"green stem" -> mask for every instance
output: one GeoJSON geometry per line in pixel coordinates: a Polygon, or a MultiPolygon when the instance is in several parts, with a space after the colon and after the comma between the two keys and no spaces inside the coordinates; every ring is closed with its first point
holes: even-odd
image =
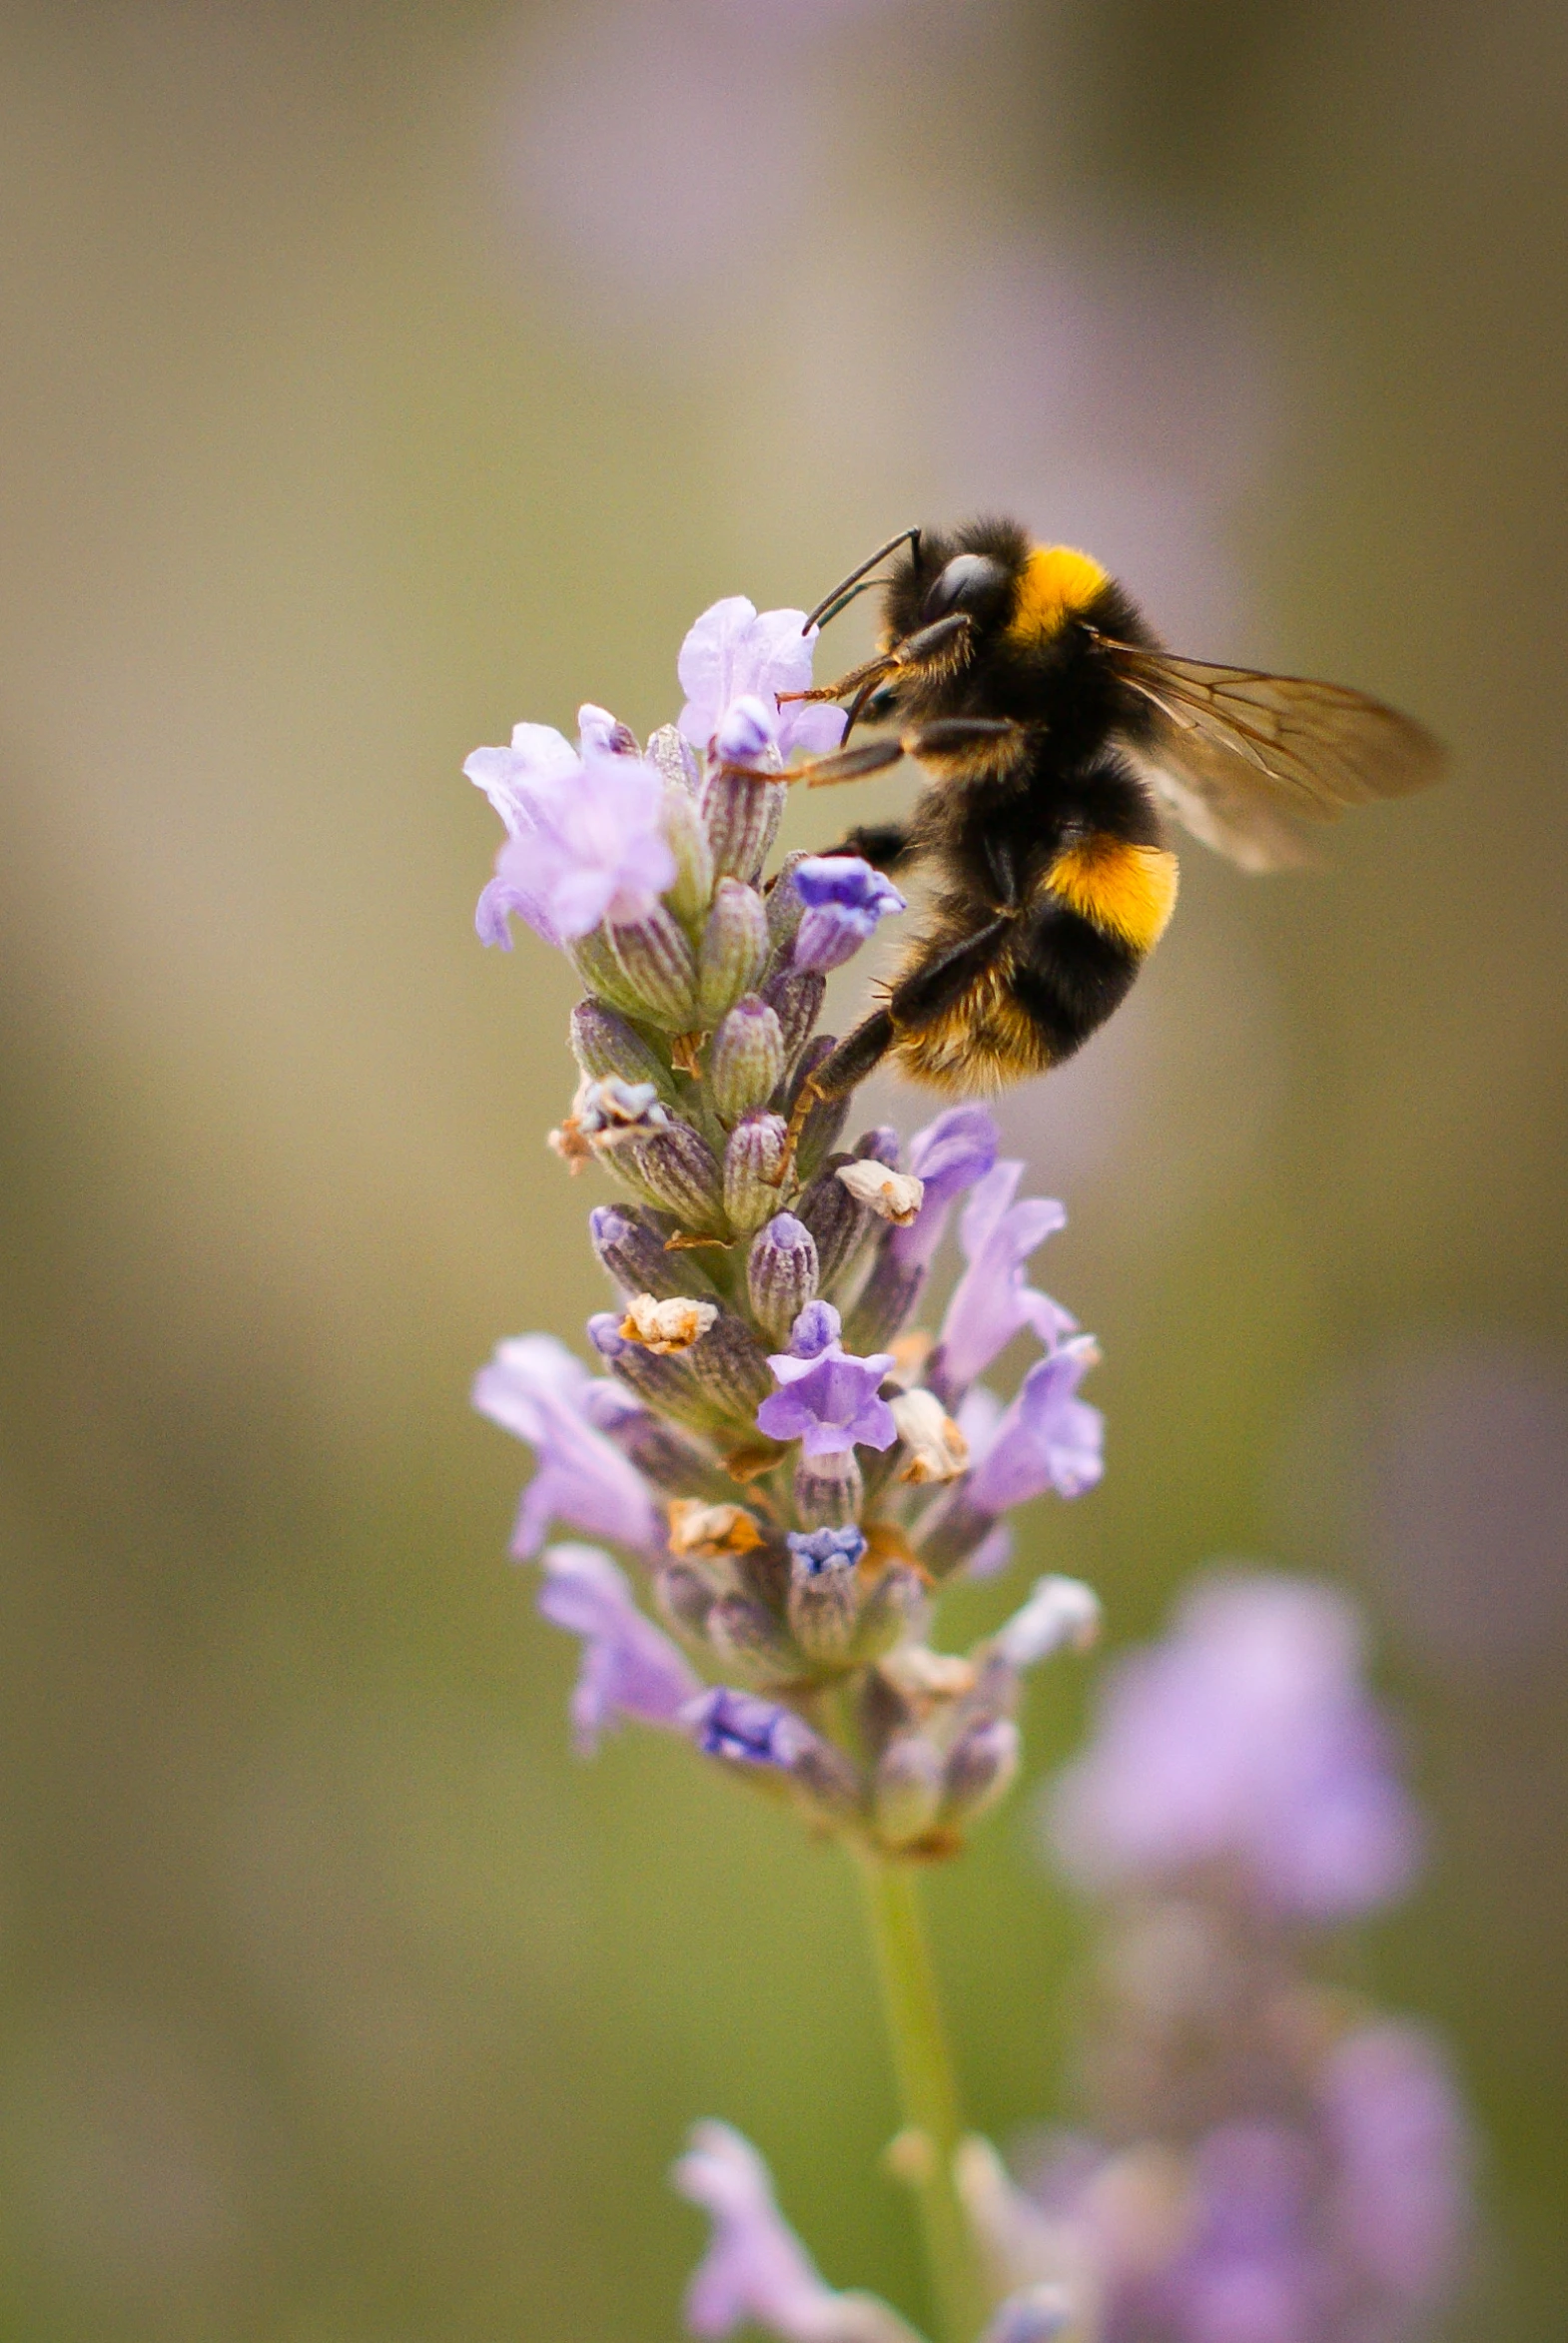
{"type": "Polygon", "coordinates": [[[944,2343],[976,2343],[990,2306],[954,2180],[954,2159],[963,2131],[956,2079],[945,2030],[934,1971],[921,1919],[917,1877],[911,1864],[885,1861],[868,1852],[858,1856],[905,2125],[921,2137],[913,2143],[912,2176],[921,2216],[927,2260],[944,2343]]]}

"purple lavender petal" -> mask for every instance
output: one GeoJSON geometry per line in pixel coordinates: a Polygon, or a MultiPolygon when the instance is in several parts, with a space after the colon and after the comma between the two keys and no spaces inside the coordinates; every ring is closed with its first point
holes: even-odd
{"type": "Polygon", "coordinates": [[[891,1227],[885,1240],[891,1254],[905,1267],[928,1264],[941,1241],[954,1200],[962,1191],[990,1172],[997,1159],[999,1136],[994,1120],[983,1107],[964,1107],[945,1112],[912,1139],[907,1170],[924,1182],[922,1209],[907,1227],[891,1227]]]}
{"type": "Polygon", "coordinates": [[[719,732],[731,707],[744,697],[760,700],[781,754],[787,758],[797,747],[816,753],[837,745],[846,718],[843,711],[822,703],[777,705],[777,695],[810,686],[816,631],[802,635],[802,612],[783,610],[759,614],[746,596],[721,599],[704,612],[689,630],[678,658],[678,676],[687,697],[679,718],[679,731],[700,750],[705,750],[719,732]]]}
{"type": "Polygon", "coordinates": [[[790,1333],[789,1352],[793,1358],[808,1360],[815,1359],[841,1338],[841,1319],[839,1311],[830,1303],[817,1299],[806,1304],[796,1316],[790,1333]]]}
{"type": "Polygon", "coordinates": [[[696,2125],[673,2177],[678,2191],[709,2214],[714,2229],[707,2253],[691,2281],[684,2304],[685,2325],[698,2338],[720,2338],[749,2321],[790,2343],[918,2343],[911,2330],[887,2307],[869,2296],[840,2294],[828,2287],[778,2208],[767,2168],[757,2151],[730,2125],[711,2121],[696,2125]]]}
{"type": "Polygon", "coordinates": [[[969,1266],[952,1295],[941,1333],[943,1379],[950,1391],[962,1391],[1026,1324],[1033,1327],[1049,1350],[1078,1329],[1074,1317],[1025,1282],[1025,1264],[1042,1241],[1067,1223],[1062,1204],[1046,1199],[1012,1200],[1025,1166],[1020,1161],[1000,1162],[976,1183],[960,1223],[960,1242],[969,1266]]]}
{"type": "Polygon", "coordinates": [[[1261,1574],[1216,1580],[1186,1599],[1166,1641],[1125,1657],[1108,1677],[1097,1734],[1086,1754],[1058,1780],[1050,1819],[1053,1842],[1064,1868],[1086,1887],[1168,1878],[1191,1868],[1228,1863],[1262,1908],[1325,1924],[1373,1908],[1404,1890],[1419,1863],[1419,1821],[1395,1775],[1388,1733],[1360,1682],[1360,1635],[1354,1611],[1328,1588],[1261,1574]]]}
{"type": "Polygon", "coordinates": [[[463,767],[499,812],[509,833],[497,856],[495,877],[482,893],[476,915],[477,932],[488,943],[508,944],[507,918],[515,911],[552,944],[585,936],[607,918],[626,923],[647,915],[675,877],[675,862],[662,829],[663,779],[636,753],[633,736],[607,712],[588,705],[578,712],[583,729],[581,754],[549,726],[518,725],[510,748],[475,750],[463,767]]]}
{"type": "Polygon", "coordinates": [[[879,1353],[863,1358],[846,1354],[834,1340],[814,1358],[804,1359],[788,1354],[774,1354],[768,1361],[781,1388],[760,1405],[755,1422],[770,1437],[785,1441],[799,1438],[808,1457],[842,1453],[858,1444],[886,1450],[898,1436],[891,1407],[876,1394],[893,1363],[892,1353],[879,1353]]]}
{"type": "Polygon", "coordinates": [[[545,1577],[538,1596],[538,1610],[549,1622],[583,1638],[582,1667],[570,1702],[575,1745],[580,1755],[593,1755],[601,1733],[623,1716],[672,1729],[682,1708],[700,1691],[700,1682],[671,1641],[638,1609],[625,1576],[605,1554],[590,1546],[572,1543],[548,1547],[542,1557],[545,1577]]]}
{"type": "Polygon", "coordinates": [[[656,1552],[664,1545],[663,1525],[649,1491],[634,1467],[586,1417],[586,1394],[590,1381],[587,1371],[553,1336],[530,1335],[503,1342],[473,1382],[472,1405],[538,1451],[538,1471],[523,1493],[510,1550],[521,1560],[537,1552],[551,1520],[558,1519],[591,1535],[607,1537],[635,1551],[656,1552]]]}
{"type": "Polygon", "coordinates": [[[906,902],[893,883],[858,856],[808,857],[795,866],[791,879],[806,908],[795,937],[792,962],[796,970],[825,974],[846,963],[874,932],[882,918],[906,910],[906,902]]]}
{"type": "Polygon", "coordinates": [[[1103,1418],[1100,1411],[1075,1397],[1078,1383],[1100,1355],[1090,1336],[1073,1338],[1029,1371],[1019,1393],[1000,1420],[988,1451],[965,1485],[966,1498],[981,1512],[999,1515],[1051,1488],[1064,1497],[1079,1496],[1097,1484],[1103,1473],[1103,1418]]]}

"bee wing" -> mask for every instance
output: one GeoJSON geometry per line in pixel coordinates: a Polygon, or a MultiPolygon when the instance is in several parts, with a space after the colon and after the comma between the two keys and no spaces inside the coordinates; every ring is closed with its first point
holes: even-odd
{"type": "Polygon", "coordinates": [[[1445,757],[1440,744],[1423,727],[1372,698],[1342,686],[1193,661],[1156,650],[1106,643],[1124,680],[1156,712],[1155,736],[1140,746],[1139,761],[1154,787],[1192,834],[1248,869],[1269,870],[1314,860],[1298,824],[1336,820],[1349,805],[1410,793],[1437,780],[1445,757]]]}

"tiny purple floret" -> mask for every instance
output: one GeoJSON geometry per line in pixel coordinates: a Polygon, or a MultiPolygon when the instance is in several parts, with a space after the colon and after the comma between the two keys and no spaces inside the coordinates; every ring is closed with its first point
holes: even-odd
{"type": "Polygon", "coordinates": [[[479,1412],[536,1448],[540,1467],[523,1494],[510,1548],[522,1560],[537,1553],[552,1518],[590,1535],[607,1537],[636,1551],[657,1552],[664,1543],[664,1528],[646,1483],[595,1422],[600,1393],[610,1393],[609,1406],[623,1411],[624,1397],[613,1385],[596,1381],[565,1347],[551,1336],[536,1333],[502,1342],[474,1380],[471,1400],[479,1412]]]}
{"type": "Polygon", "coordinates": [[[723,736],[725,753],[738,762],[761,761],[771,749],[786,759],[797,749],[813,755],[835,748],[846,724],[845,711],[826,703],[778,702],[778,695],[810,688],[817,629],[802,633],[803,611],[777,610],[759,614],[746,596],[724,598],[705,611],[689,630],[679,654],[678,675],[687,697],[679,718],[680,733],[701,753],[723,736]],[[757,744],[750,757],[737,757],[726,725],[732,711],[742,700],[754,703],[746,718],[757,744]]]}
{"type": "Polygon", "coordinates": [[[884,917],[906,910],[906,900],[891,881],[858,856],[808,857],[795,866],[791,879],[806,908],[796,935],[793,954],[795,969],[825,974],[847,962],[871,936],[884,917]]]}
{"type": "Polygon", "coordinates": [[[945,1112],[912,1139],[906,1169],[923,1182],[923,1199],[915,1219],[906,1226],[890,1228],[885,1241],[891,1254],[906,1267],[929,1264],[940,1243],[956,1197],[990,1172],[996,1162],[1000,1140],[994,1120],[984,1107],[962,1107],[945,1112]]]}
{"type": "Polygon", "coordinates": [[[1041,1198],[1013,1199],[1024,1167],[1021,1161],[1000,1162],[977,1182],[960,1220],[960,1241],[968,1266],[950,1301],[941,1334],[941,1374],[948,1393],[962,1392],[1024,1326],[1032,1328],[1048,1351],[1077,1330],[1077,1321],[1053,1300],[1026,1282],[1026,1262],[1042,1241],[1067,1223],[1061,1203],[1041,1198]]]}
{"type": "Polygon", "coordinates": [[[671,1641],[639,1611],[624,1573],[599,1549],[571,1542],[547,1548],[541,1559],[545,1576],[538,1595],[539,1613],[553,1624],[583,1638],[582,1666],[570,1705],[575,1745],[580,1755],[593,1755],[601,1733],[623,1716],[666,1728],[674,1728],[681,1711],[700,1690],[700,1682],[671,1641]]]}
{"type": "Polygon", "coordinates": [[[844,1352],[838,1338],[838,1313],[825,1303],[811,1303],[797,1317],[789,1352],[770,1356],[769,1363],[780,1389],[763,1402],[755,1416],[759,1430],[780,1441],[801,1439],[807,1457],[844,1453],[858,1444],[884,1450],[899,1436],[891,1407],[876,1394],[894,1362],[891,1352],[859,1357],[844,1352]]]}
{"type": "Polygon", "coordinates": [[[1064,1497],[1077,1497],[1096,1485],[1102,1476],[1104,1420],[1101,1411],[1076,1396],[1081,1377],[1096,1363],[1100,1354],[1091,1336],[1076,1336],[1031,1369],[1013,1402],[1003,1413],[985,1455],[971,1473],[964,1489],[969,1502],[982,1513],[1000,1515],[1051,1488],[1064,1497]]]}

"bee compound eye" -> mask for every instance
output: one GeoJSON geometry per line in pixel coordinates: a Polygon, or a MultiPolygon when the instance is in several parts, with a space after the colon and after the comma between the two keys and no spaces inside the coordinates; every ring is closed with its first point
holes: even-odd
{"type": "Polygon", "coordinates": [[[930,622],[957,610],[974,610],[1006,583],[1006,573],[998,562],[984,555],[965,552],[950,559],[928,589],[922,609],[922,620],[930,622]]]}

